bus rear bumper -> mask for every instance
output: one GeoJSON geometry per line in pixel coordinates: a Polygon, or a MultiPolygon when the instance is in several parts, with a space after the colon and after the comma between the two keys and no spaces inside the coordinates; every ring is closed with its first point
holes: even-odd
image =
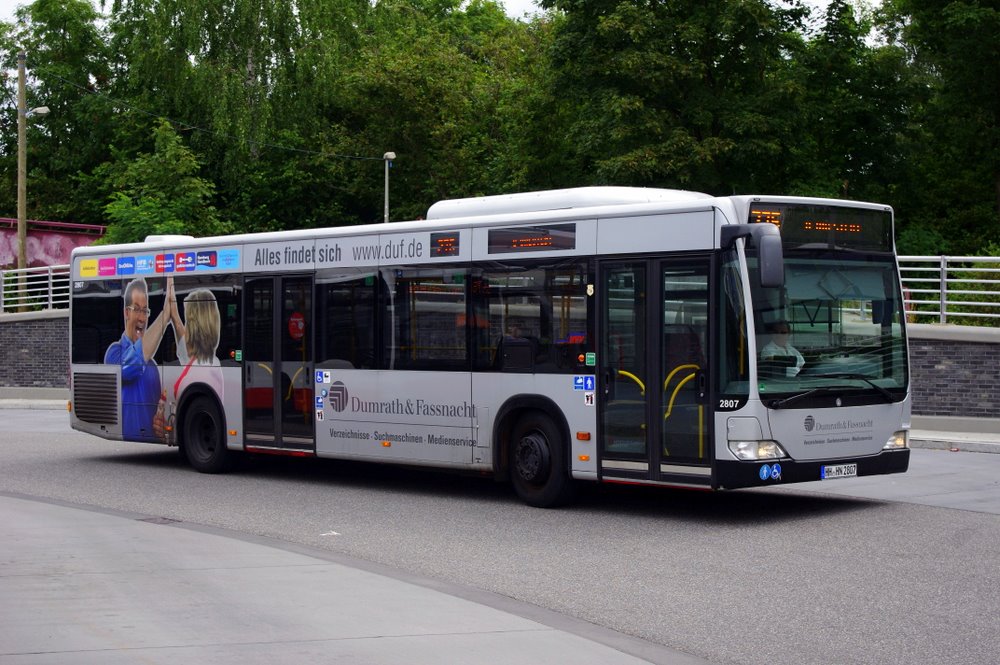
{"type": "MultiPolygon", "coordinates": [[[[884,451],[876,455],[855,458],[817,461],[797,461],[788,459],[771,461],[717,461],[715,469],[715,487],[719,489],[731,489],[751,487],[760,487],[791,483],[824,480],[825,474],[839,474],[850,470],[850,465],[856,465],[856,477],[906,472],[908,468],[910,449],[901,450],[884,451]]],[[[837,477],[855,477],[838,475],[837,477]]],[[[826,479],[833,479],[827,475],[826,479]]]]}

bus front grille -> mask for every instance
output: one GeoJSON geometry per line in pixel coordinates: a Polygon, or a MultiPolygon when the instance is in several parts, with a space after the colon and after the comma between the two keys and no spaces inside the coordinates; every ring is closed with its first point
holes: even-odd
{"type": "Polygon", "coordinates": [[[118,398],[117,379],[115,374],[78,372],[73,374],[73,406],[76,416],[81,420],[89,423],[114,425],[118,424],[118,398]]]}

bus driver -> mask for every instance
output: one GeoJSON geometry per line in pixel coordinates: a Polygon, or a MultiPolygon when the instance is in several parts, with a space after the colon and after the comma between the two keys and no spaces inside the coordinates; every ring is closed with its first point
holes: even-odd
{"type": "Polygon", "coordinates": [[[794,358],[794,364],[786,368],[786,375],[790,377],[798,375],[805,363],[804,357],[790,342],[790,327],[787,321],[780,320],[773,323],[770,327],[771,340],[763,348],[760,355],[762,360],[781,358],[794,358]]]}

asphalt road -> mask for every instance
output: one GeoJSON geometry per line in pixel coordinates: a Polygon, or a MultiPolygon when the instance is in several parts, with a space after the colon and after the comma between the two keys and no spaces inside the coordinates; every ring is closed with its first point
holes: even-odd
{"type": "Polygon", "coordinates": [[[107,441],[69,430],[63,411],[0,411],[0,491],[141,513],[300,543],[399,568],[408,572],[493,591],[720,663],[920,663],[993,664],[1000,649],[1000,455],[914,450],[909,474],[803,485],[785,489],[710,494],[589,488],[572,508],[550,511],[524,507],[505,488],[486,479],[318,460],[250,459],[238,472],[224,476],[200,475],[186,468],[176,450],[107,441]]]}

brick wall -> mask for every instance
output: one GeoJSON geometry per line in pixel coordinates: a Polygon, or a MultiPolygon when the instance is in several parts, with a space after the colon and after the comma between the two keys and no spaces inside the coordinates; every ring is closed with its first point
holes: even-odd
{"type": "MultiPolygon", "coordinates": [[[[910,344],[913,396],[913,414],[923,416],[1000,417],[1000,329],[912,324],[908,328],[910,344]]],[[[0,315],[0,387],[29,387],[68,388],[68,352],[67,337],[68,315],[65,311],[30,314],[0,315]]]]}
{"type": "Polygon", "coordinates": [[[65,309],[27,314],[5,314],[0,317],[0,387],[25,387],[68,388],[69,363],[68,342],[68,313],[65,309]]]}
{"type": "Polygon", "coordinates": [[[913,414],[924,416],[952,416],[978,418],[1000,418],[1000,329],[984,329],[954,326],[910,325],[908,329],[911,366],[911,384],[913,388],[913,414]]]}

